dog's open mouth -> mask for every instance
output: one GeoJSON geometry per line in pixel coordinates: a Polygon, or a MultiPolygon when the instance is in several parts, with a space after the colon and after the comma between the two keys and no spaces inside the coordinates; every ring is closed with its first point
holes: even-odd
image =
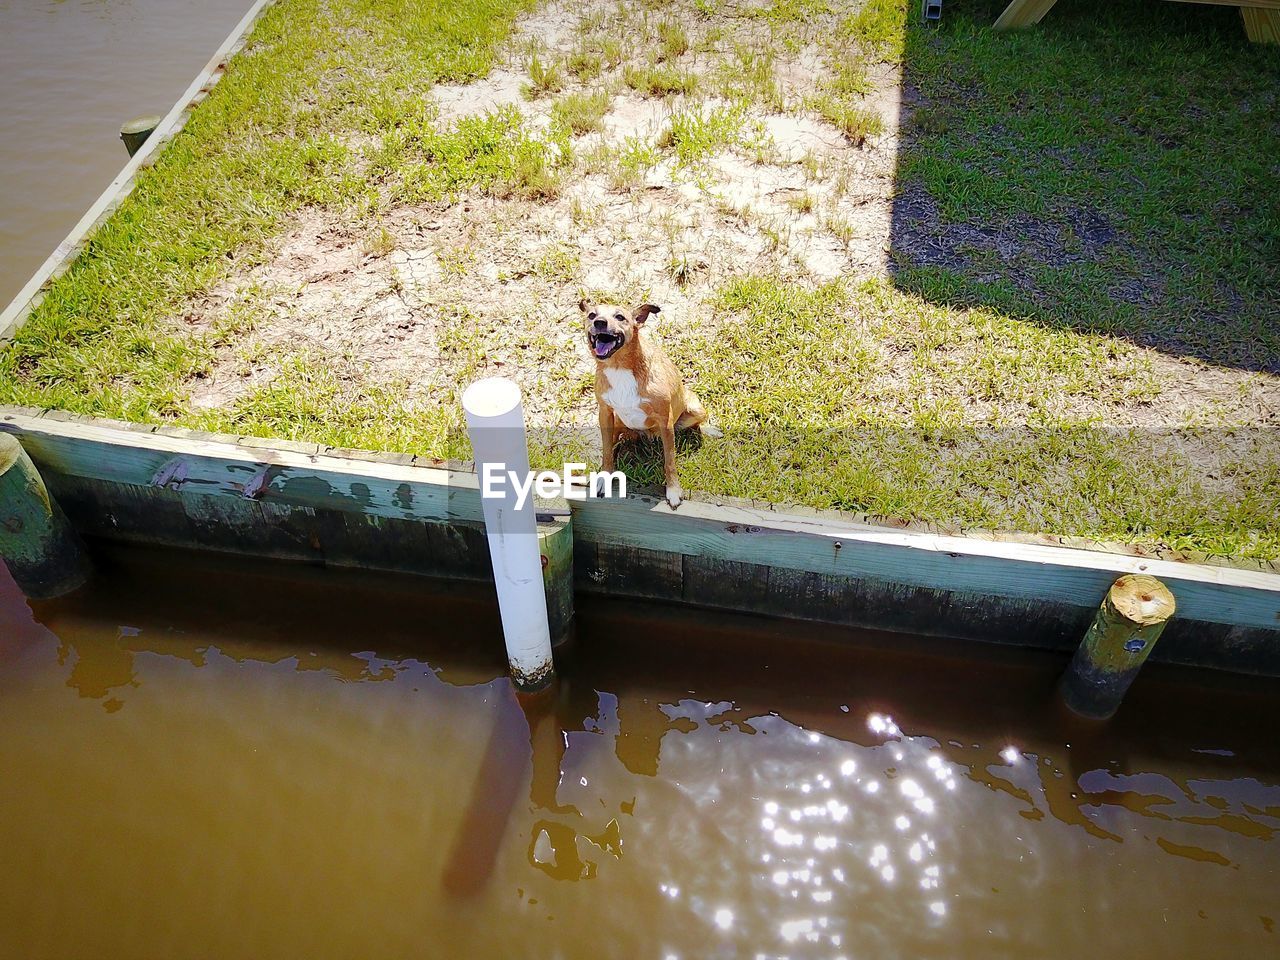
{"type": "Polygon", "coordinates": [[[591,333],[589,339],[593,353],[597,359],[605,359],[621,348],[625,341],[623,334],[607,332],[591,333]]]}

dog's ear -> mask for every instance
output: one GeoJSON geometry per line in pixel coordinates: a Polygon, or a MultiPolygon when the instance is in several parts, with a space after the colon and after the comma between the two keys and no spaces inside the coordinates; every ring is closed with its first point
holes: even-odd
{"type": "Polygon", "coordinates": [[[583,314],[587,314],[595,310],[595,303],[585,298],[579,301],[579,306],[580,310],[583,314]]]}
{"type": "Polygon", "coordinates": [[[635,308],[632,312],[634,322],[638,324],[643,324],[647,319],[650,314],[657,314],[661,312],[660,307],[653,304],[645,303],[635,308]]]}

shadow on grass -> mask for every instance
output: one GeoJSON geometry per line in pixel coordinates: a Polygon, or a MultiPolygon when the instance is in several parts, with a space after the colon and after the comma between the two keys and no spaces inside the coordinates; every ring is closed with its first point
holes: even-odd
{"type": "MultiPolygon", "coordinates": [[[[625,473],[631,483],[655,488],[663,486],[663,453],[661,441],[657,436],[644,435],[639,437],[622,439],[615,448],[617,467],[625,473]]],[[[694,455],[708,441],[698,429],[682,429],[676,431],[675,438],[677,462],[682,458],[694,455]]]]}
{"type": "Polygon", "coordinates": [[[939,27],[909,29],[903,68],[904,119],[891,233],[891,267],[896,285],[937,304],[988,307],[1047,326],[1119,337],[1172,355],[1280,375],[1280,47],[1248,44],[1236,8],[1129,0],[1063,0],[1032,30],[999,34],[990,28],[1006,0],[975,0],[947,7],[939,27]]]}

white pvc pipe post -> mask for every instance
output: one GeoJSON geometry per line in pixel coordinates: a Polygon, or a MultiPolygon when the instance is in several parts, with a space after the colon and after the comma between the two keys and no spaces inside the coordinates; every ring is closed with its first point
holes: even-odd
{"type": "Polygon", "coordinates": [[[507,472],[512,471],[523,483],[530,471],[520,388],[508,378],[489,378],[475,382],[465,390],[462,400],[478,475],[483,480],[485,464],[494,464],[506,481],[495,488],[497,496],[481,497],[506,647],[512,676],[518,690],[529,691],[544,687],[553,678],[553,660],[534,504],[530,496],[520,510],[516,508],[516,494],[507,472]]]}

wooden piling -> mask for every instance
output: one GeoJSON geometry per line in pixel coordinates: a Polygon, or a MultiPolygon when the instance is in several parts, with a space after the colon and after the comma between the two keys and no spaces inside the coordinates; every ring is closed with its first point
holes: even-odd
{"type": "Polygon", "coordinates": [[[7,434],[0,434],[0,557],[25,595],[32,599],[47,599],[68,593],[82,585],[87,578],[88,571],[81,542],[59,507],[51,498],[33,463],[16,439],[7,434]]]}
{"type": "Polygon", "coordinates": [[[159,125],[163,118],[158,115],[144,115],[128,121],[120,127],[120,136],[131,158],[159,125]]]}
{"type": "Polygon", "coordinates": [[[571,640],[573,632],[574,610],[574,597],[573,582],[574,574],[572,528],[571,520],[568,516],[539,519],[538,536],[552,648],[559,649],[571,640]]]}
{"type": "Polygon", "coordinates": [[[1175,611],[1175,598],[1165,585],[1153,577],[1142,575],[1126,575],[1118,579],[1109,590],[1092,624],[1085,635],[1060,683],[1060,691],[1067,706],[1076,713],[1092,719],[1106,719],[1115,713],[1123,697],[1175,611]]]}
{"type": "Polygon", "coordinates": [[[1240,13],[1247,36],[1251,42],[1260,43],[1280,44],[1280,9],[1266,9],[1259,7],[1241,6],[1240,13]]]}
{"type": "Polygon", "coordinates": [[[1016,29],[1030,26],[1040,22],[1055,4],[1057,0],[1012,0],[995,22],[994,27],[998,30],[1016,29]]]}

